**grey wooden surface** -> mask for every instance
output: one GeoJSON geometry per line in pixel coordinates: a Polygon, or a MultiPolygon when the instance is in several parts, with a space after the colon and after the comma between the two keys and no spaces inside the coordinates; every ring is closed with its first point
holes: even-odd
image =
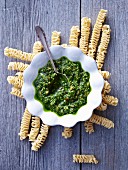
{"type": "Polygon", "coordinates": [[[1,75],[0,82],[0,90],[1,94],[0,101],[0,170],[81,170],[128,170],[128,55],[127,51],[128,47],[128,33],[127,29],[128,21],[128,0],[97,0],[99,1],[93,0],[57,0],[22,0],[22,2],[19,0],[0,0],[0,71],[1,75]],[[91,135],[86,134],[82,123],[78,123],[74,128],[74,134],[71,139],[66,140],[60,136],[63,128],[59,126],[51,128],[48,138],[44,146],[37,152],[31,151],[31,145],[28,140],[20,141],[18,135],[20,123],[25,106],[25,101],[22,100],[10,95],[11,86],[6,81],[7,76],[15,73],[7,71],[7,66],[10,61],[16,61],[3,56],[3,49],[7,46],[20,49],[29,52],[32,50],[32,46],[36,39],[34,28],[34,26],[38,24],[44,28],[48,37],[49,43],[50,43],[51,32],[54,30],[61,31],[62,39],[62,43],[68,43],[69,31],[72,25],[80,25],[81,17],[86,16],[92,18],[92,24],[94,24],[98,13],[101,8],[108,9],[108,15],[106,23],[110,24],[112,31],[111,36],[111,40],[105,64],[105,69],[111,72],[112,74],[110,81],[112,88],[111,94],[115,95],[120,99],[118,107],[113,107],[109,106],[107,111],[103,113],[97,112],[97,114],[103,115],[115,122],[115,128],[108,130],[99,126],[95,126],[95,133],[91,135]],[[74,153],[83,154],[95,154],[100,162],[98,165],[90,165],[85,164],[81,165],[72,163],[72,156],[74,153]]]}

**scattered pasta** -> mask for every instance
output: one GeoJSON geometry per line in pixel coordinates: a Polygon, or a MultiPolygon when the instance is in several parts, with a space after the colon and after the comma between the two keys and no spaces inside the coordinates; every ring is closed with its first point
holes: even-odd
{"type": "Polygon", "coordinates": [[[32,116],[31,128],[30,133],[28,136],[29,136],[29,141],[35,141],[36,138],[39,132],[40,128],[40,118],[38,117],[32,116]]]}
{"type": "Polygon", "coordinates": [[[111,86],[109,82],[108,81],[104,81],[104,87],[102,91],[102,94],[105,94],[110,92],[111,90],[111,86]]]}
{"type": "Polygon", "coordinates": [[[43,51],[43,47],[40,41],[36,41],[33,46],[33,54],[35,55],[43,51]]]}
{"type": "Polygon", "coordinates": [[[99,71],[103,77],[104,79],[108,80],[110,78],[111,74],[107,71],[103,71],[99,70],[99,71]]]}
{"type": "Polygon", "coordinates": [[[94,155],[84,155],[74,154],[73,157],[73,162],[76,163],[92,163],[97,164],[98,162],[98,161],[94,155]]]}
{"type": "Polygon", "coordinates": [[[79,27],[77,26],[73,26],[71,29],[70,33],[69,44],[72,46],[76,46],[77,48],[78,44],[78,39],[80,32],[79,27]]]}
{"type": "Polygon", "coordinates": [[[54,45],[59,45],[60,43],[60,32],[54,31],[53,30],[51,39],[51,43],[52,47],[54,45]]]}
{"type": "Polygon", "coordinates": [[[49,126],[47,125],[42,124],[40,131],[40,133],[37,137],[35,141],[32,143],[32,150],[34,151],[38,151],[38,150],[44,143],[46,139],[48,134],[49,126]]]}
{"type": "Polygon", "coordinates": [[[27,61],[32,61],[32,60],[34,56],[34,54],[23,52],[20,50],[15,49],[6,47],[4,51],[4,55],[10,57],[11,57],[22,60],[27,61]]]}
{"type": "Polygon", "coordinates": [[[89,120],[90,122],[100,125],[104,126],[106,128],[111,129],[109,128],[114,128],[114,123],[110,120],[101,116],[99,116],[95,114],[93,114],[91,118],[89,120]]]}
{"type": "Polygon", "coordinates": [[[25,64],[21,62],[10,62],[8,66],[8,70],[15,70],[23,72],[29,65],[27,64],[25,64]]]}
{"type": "Polygon", "coordinates": [[[102,101],[102,102],[96,109],[100,111],[105,111],[107,108],[107,104],[102,101]]]}
{"type": "Polygon", "coordinates": [[[84,17],[83,19],[82,17],[81,24],[81,33],[80,44],[80,48],[84,54],[87,54],[88,53],[88,49],[89,39],[90,33],[91,19],[86,17],[84,17]]]}
{"type": "Polygon", "coordinates": [[[14,75],[21,78],[23,78],[23,72],[18,72],[14,75]]]}
{"type": "Polygon", "coordinates": [[[89,121],[85,121],[84,125],[85,127],[85,131],[90,134],[94,132],[94,128],[93,123],[88,120],[89,121]]]}
{"type": "Polygon", "coordinates": [[[95,55],[98,44],[100,38],[100,34],[102,29],[102,24],[103,24],[106,17],[107,11],[108,10],[101,9],[99,13],[95,24],[93,30],[90,42],[89,47],[88,55],[93,58],[95,58],[95,55]]]}
{"type": "Polygon", "coordinates": [[[109,105],[116,106],[117,106],[118,102],[118,99],[116,97],[108,95],[103,95],[102,97],[104,102],[109,105]]]}
{"type": "Polygon", "coordinates": [[[20,134],[19,132],[20,140],[21,140],[25,139],[28,135],[30,123],[31,118],[31,114],[26,107],[24,114],[22,118],[20,129],[20,134]]]}
{"type": "Polygon", "coordinates": [[[107,50],[110,39],[110,31],[111,33],[110,26],[108,25],[104,25],[102,29],[102,33],[101,40],[100,44],[98,48],[96,60],[98,69],[101,70],[103,66],[105,58],[105,54],[107,53],[107,50]]]}
{"type": "Polygon", "coordinates": [[[20,98],[23,98],[23,96],[21,92],[21,89],[14,87],[12,87],[12,91],[10,92],[11,94],[16,96],[20,98]]]}
{"type": "Polygon", "coordinates": [[[14,87],[18,88],[22,88],[23,84],[23,77],[15,76],[8,76],[7,79],[8,83],[14,85],[14,87]]]}
{"type": "Polygon", "coordinates": [[[69,128],[65,127],[63,133],[62,131],[62,136],[67,139],[68,138],[72,137],[72,132],[73,132],[72,128],[69,128]]]}

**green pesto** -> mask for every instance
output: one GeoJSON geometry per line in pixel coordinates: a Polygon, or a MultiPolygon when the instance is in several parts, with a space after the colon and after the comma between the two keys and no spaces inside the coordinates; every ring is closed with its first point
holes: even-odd
{"type": "Polygon", "coordinates": [[[69,83],[67,82],[62,78],[55,73],[51,65],[50,60],[47,64],[47,65],[39,69],[38,74],[36,78],[33,82],[33,84],[35,88],[35,99],[41,102],[45,111],[51,111],[56,113],[57,115],[62,116],[68,114],[76,114],[79,108],[87,103],[87,97],[89,94],[91,90],[89,79],[90,78],[90,74],[82,69],[80,62],[72,62],[64,56],[57,60],[53,60],[59,72],[63,73],[64,74],[68,77],[69,83]]]}

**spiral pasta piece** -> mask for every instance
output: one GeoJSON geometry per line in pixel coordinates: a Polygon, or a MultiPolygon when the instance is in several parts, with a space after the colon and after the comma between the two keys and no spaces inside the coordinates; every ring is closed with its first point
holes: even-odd
{"type": "Polygon", "coordinates": [[[79,26],[73,26],[71,29],[70,34],[69,43],[72,47],[73,46],[77,47],[78,45],[78,38],[80,33],[79,26]]]}
{"type": "Polygon", "coordinates": [[[33,57],[34,59],[34,54],[30,53],[23,52],[20,50],[15,49],[6,47],[4,50],[4,55],[6,55],[6,56],[18,59],[25,61],[32,61],[33,57]]]}
{"type": "Polygon", "coordinates": [[[91,118],[89,120],[90,122],[100,125],[104,126],[106,128],[111,129],[109,128],[114,128],[114,123],[110,120],[101,116],[99,116],[95,114],[93,114],[91,118]]]}
{"type": "Polygon", "coordinates": [[[93,123],[88,120],[89,121],[85,121],[84,125],[85,129],[86,132],[90,134],[94,132],[94,128],[93,123]]]}
{"type": "Polygon", "coordinates": [[[110,92],[111,90],[111,86],[109,82],[108,81],[104,81],[104,86],[102,92],[102,94],[105,94],[110,92]]]}
{"type": "Polygon", "coordinates": [[[105,103],[109,105],[116,106],[117,106],[118,102],[118,99],[116,97],[108,95],[103,95],[102,98],[105,103]]]}
{"type": "Polygon", "coordinates": [[[40,131],[40,133],[37,137],[35,141],[32,143],[32,150],[34,151],[38,151],[38,150],[44,143],[46,139],[48,134],[49,126],[47,125],[42,124],[40,131]]]}
{"type": "Polygon", "coordinates": [[[111,76],[111,74],[107,71],[103,71],[99,70],[100,74],[102,75],[104,79],[108,80],[111,76]]]}
{"type": "Polygon", "coordinates": [[[59,45],[60,43],[60,34],[62,33],[55,31],[54,32],[53,30],[51,39],[51,43],[52,47],[54,45],[59,45]]]}
{"type": "Polygon", "coordinates": [[[95,24],[93,30],[91,38],[89,45],[89,49],[88,54],[90,57],[95,58],[95,55],[98,44],[100,38],[100,34],[102,29],[102,25],[104,22],[106,17],[107,11],[108,10],[101,9],[99,13],[95,24]]]}
{"type": "Polygon", "coordinates": [[[36,41],[33,46],[33,54],[35,55],[43,51],[43,47],[40,41],[36,41]]]}
{"type": "Polygon", "coordinates": [[[107,49],[110,41],[110,31],[111,33],[110,26],[108,25],[104,25],[102,29],[102,33],[101,40],[100,44],[98,48],[96,59],[98,69],[101,70],[103,66],[105,58],[105,54],[107,53],[107,49]]]}
{"type": "Polygon", "coordinates": [[[76,163],[92,163],[97,164],[98,162],[98,161],[94,155],[84,155],[74,154],[73,157],[73,162],[76,163]]]}
{"type": "Polygon", "coordinates": [[[38,117],[32,116],[32,120],[30,134],[28,135],[29,137],[29,141],[35,141],[36,138],[39,132],[40,128],[40,118],[38,117]]]}
{"type": "Polygon", "coordinates": [[[100,111],[104,111],[107,110],[107,104],[102,101],[102,102],[96,109],[100,111]]]}
{"type": "Polygon", "coordinates": [[[83,19],[82,17],[81,24],[81,33],[80,44],[80,48],[84,54],[87,54],[88,52],[89,39],[90,33],[91,19],[86,17],[84,17],[83,19]]]}
{"type": "Polygon", "coordinates": [[[13,76],[8,76],[7,79],[8,83],[14,85],[14,87],[18,88],[22,88],[23,84],[23,77],[13,76]]]}
{"type": "Polygon", "coordinates": [[[26,108],[22,118],[20,129],[20,134],[19,132],[20,140],[21,140],[25,139],[28,135],[29,129],[31,118],[31,114],[28,110],[27,108],[26,108]]]}
{"type": "Polygon", "coordinates": [[[21,92],[21,89],[14,87],[12,87],[12,91],[9,93],[16,96],[20,98],[23,98],[23,96],[21,92]]]}
{"type": "Polygon", "coordinates": [[[10,62],[8,66],[8,70],[15,70],[23,72],[29,65],[27,64],[25,64],[21,62],[10,62]]]}
{"type": "Polygon", "coordinates": [[[72,137],[73,130],[71,129],[73,128],[69,128],[65,127],[63,133],[62,131],[62,136],[67,139],[68,138],[72,137]]]}
{"type": "Polygon", "coordinates": [[[67,48],[69,46],[67,44],[63,44],[61,45],[63,48],[67,48]]]}

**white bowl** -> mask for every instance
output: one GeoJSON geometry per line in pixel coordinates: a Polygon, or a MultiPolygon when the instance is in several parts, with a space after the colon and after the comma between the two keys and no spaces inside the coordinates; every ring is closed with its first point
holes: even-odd
{"type": "Polygon", "coordinates": [[[102,100],[102,98],[101,93],[104,85],[104,81],[102,77],[97,68],[97,66],[95,60],[88,56],[83,54],[81,50],[80,49],[76,47],[72,47],[64,48],[61,46],[51,46],[50,49],[54,60],[61,58],[63,56],[65,56],[72,61],[79,61],[81,64],[83,69],[88,72],[90,73],[90,79],[91,91],[88,96],[87,99],[87,104],[81,107],[75,115],[71,114],[66,115],[59,117],[56,113],[52,112],[45,112],[41,103],[38,101],[34,99],[35,89],[32,83],[35,79],[37,77],[39,68],[41,68],[45,66],[49,60],[48,56],[47,56],[46,52],[43,52],[36,55],[30,65],[24,72],[23,77],[24,75],[24,83],[22,89],[22,93],[27,103],[27,107],[30,113],[36,116],[39,116],[45,124],[52,126],[57,125],[61,125],[65,127],[70,127],[74,126],[77,122],[81,121],[85,121],[89,119],[91,116],[94,109],[99,106],[102,100]]]}

